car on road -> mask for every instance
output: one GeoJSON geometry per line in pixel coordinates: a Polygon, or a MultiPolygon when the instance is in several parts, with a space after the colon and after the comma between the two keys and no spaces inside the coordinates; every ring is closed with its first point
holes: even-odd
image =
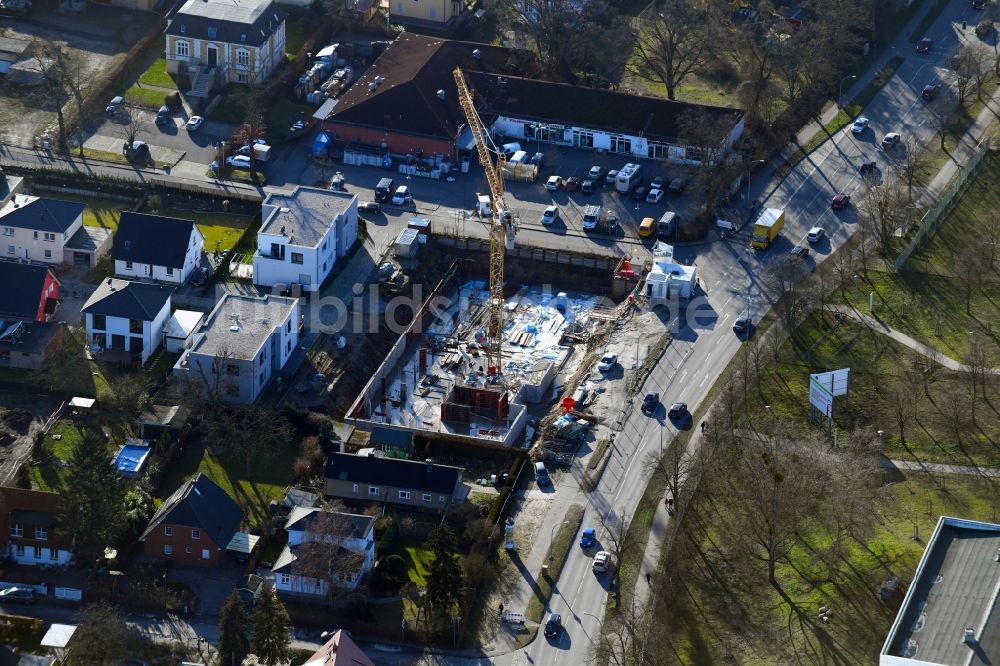
{"type": "Polygon", "coordinates": [[[165,105],[160,107],[155,118],[155,124],[158,126],[162,126],[168,124],[170,120],[171,116],[171,112],[169,108],[165,105]]]}
{"type": "Polygon", "coordinates": [[[810,252],[808,247],[797,245],[789,252],[789,256],[795,258],[802,260],[808,259],[810,252]]]}
{"type": "Polygon", "coordinates": [[[660,396],[658,392],[648,392],[644,398],[641,407],[642,414],[650,415],[654,414],[660,403],[660,396]]]}
{"type": "Polygon", "coordinates": [[[732,329],[738,336],[749,332],[752,326],[752,319],[749,314],[743,313],[734,322],[732,329]]]}
{"type": "Polygon", "coordinates": [[[618,174],[618,170],[613,169],[608,171],[604,179],[605,184],[614,185],[618,174]]]}
{"type": "Polygon", "coordinates": [[[668,417],[672,420],[677,420],[682,418],[688,414],[688,408],[685,402],[673,402],[671,405],[667,413],[668,417]]]}
{"type": "Polygon", "coordinates": [[[602,167],[595,165],[590,168],[587,175],[588,179],[597,180],[601,179],[603,172],[602,167]]]}
{"type": "Polygon", "coordinates": [[[381,213],[381,205],[379,202],[371,201],[364,201],[358,204],[358,210],[364,212],[381,213]]]}
{"type": "Polygon", "coordinates": [[[540,152],[536,152],[530,160],[530,163],[535,165],[541,168],[544,163],[545,158],[544,153],[540,152]]]}
{"type": "Polygon", "coordinates": [[[645,186],[640,185],[632,191],[632,199],[637,202],[642,202],[646,200],[647,195],[649,188],[645,186]]]}
{"type": "Polygon", "coordinates": [[[235,155],[226,158],[226,164],[231,167],[236,169],[249,170],[251,167],[251,159],[249,156],[241,155],[235,155]]]}
{"type": "Polygon", "coordinates": [[[588,527],[582,531],[579,544],[583,548],[588,548],[592,546],[596,543],[596,528],[588,527]]]}
{"type": "Polygon", "coordinates": [[[900,143],[901,138],[900,134],[895,132],[887,133],[882,140],[881,144],[884,149],[891,149],[900,143]]]}
{"type": "Polygon", "coordinates": [[[928,53],[933,47],[934,43],[933,39],[928,37],[923,37],[917,44],[916,48],[916,52],[923,54],[928,53]]]}
{"type": "Polygon", "coordinates": [[[816,243],[822,240],[825,236],[825,229],[821,227],[817,226],[812,228],[808,231],[807,238],[808,243],[816,243]]]}
{"type": "Polygon", "coordinates": [[[30,588],[17,586],[0,590],[0,603],[21,603],[28,604],[35,602],[35,596],[34,591],[30,588]]]}
{"type": "Polygon", "coordinates": [[[581,179],[575,176],[567,179],[565,183],[565,188],[567,192],[571,192],[578,191],[581,185],[581,179]]]}
{"type": "Polygon", "coordinates": [[[922,99],[928,101],[932,101],[938,97],[940,92],[941,86],[940,84],[928,84],[923,89],[921,95],[922,99]]]}
{"type": "Polygon", "coordinates": [[[687,185],[687,181],[684,177],[679,177],[671,180],[668,187],[668,191],[673,194],[682,194],[686,189],[687,185]]]}
{"type": "Polygon", "coordinates": [[[617,365],[618,359],[617,354],[607,353],[602,356],[596,368],[601,372],[608,372],[617,365]]]}
{"type": "Polygon", "coordinates": [[[831,200],[831,208],[835,210],[841,210],[847,208],[850,203],[850,195],[843,192],[837,192],[831,200]]]}
{"type": "Polygon", "coordinates": [[[545,226],[549,226],[555,223],[559,217],[559,208],[555,205],[546,207],[540,219],[540,223],[545,226]]]}
{"type": "Polygon", "coordinates": [[[544,626],[544,633],[545,637],[553,638],[559,636],[561,633],[563,628],[560,614],[554,613],[550,613],[544,626]]]}
{"type": "Polygon", "coordinates": [[[864,133],[867,129],[870,122],[868,118],[862,116],[855,120],[851,127],[851,132],[856,135],[860,135],[864,133]]]}
{"type": "Polygon", "coordinates": [[[650,189],[665,189],[665,179],[661,176],[655,176],[650,183],[650,189]]]}
{"type": "Polygon", "coordinates": [[[545,184],[545,189],[551,191],[557,191],[563,187],[563,181],[561,177],[555,175],[551,175],[547,180],[545,184]]]}
{"type": "Polygon", "coordinates": [[[877,167],[876,161],[874,159],[870,159],[864,161],[859,168],[859,171],[861,175],[875,174],[877,167]]]}
{"type": "Polygon", "coordinates": [[[189,131],[193,132],[201,128],[205,121],[204,117],[198,116],[191,116],[185,124],[185,128],[189,131]]]}
{"type": "Polygon", "coordinates": [[[599,574],[607,572],[610,567],[611,559],[611,554],[607,551],[599,551],[595,556],[592,563],[592,571],[599,574]]]}
{"type": "Polygon", "coordinates": [[[655,204],[659,203],[662,199],[664,195],[663,190],[654,188],[649,191],[646,197],[646,202],[649,203],[655,204]]]}

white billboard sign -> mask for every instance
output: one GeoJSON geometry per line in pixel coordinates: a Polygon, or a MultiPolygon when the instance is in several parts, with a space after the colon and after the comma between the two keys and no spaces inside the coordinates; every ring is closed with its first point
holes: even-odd
{"type": "Polygon", "coordinates": [[[826,416],[830,416],[832,411],[833,394],[830,391],[822,382],[818,381],[818,375],[811,375],[810,378],[809,392],[810,404],[826,416]]]}

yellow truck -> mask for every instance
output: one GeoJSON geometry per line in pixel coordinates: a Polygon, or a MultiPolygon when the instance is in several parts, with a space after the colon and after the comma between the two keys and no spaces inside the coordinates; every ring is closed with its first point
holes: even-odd
{"type": "Polygon", "coordinates": [[[783,226],[785,219],[785,215],[784,210],[771,208],[765,208],[760,214],[754,224],[751,246],[756,249],[767,249],[779,234],[783,226]]]}

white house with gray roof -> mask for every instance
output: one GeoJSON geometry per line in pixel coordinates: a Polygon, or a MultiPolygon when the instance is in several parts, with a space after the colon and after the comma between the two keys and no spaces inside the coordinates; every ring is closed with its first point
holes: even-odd
{"type": "Polygon", "coordinates": [[[169,73],[190,76],[191,88],[187,95],[206,98],[215,86],[230,83],[261,83],[285,57],[285,13],[271,0],[187,0],[171,19],[166,31],[166,68],[169,73]]]}
{"type": "Polygon", "coordinates": [[[92,267],[111,249],[112,233],[107,229],[83,226],[84,204],[75,202],[14,193],[0,211],[0,257],[49,264],[67,263],[92,267]]]}
{"type": "Polygon", "coordinates": [[[286,288],[298,284],[306,291],[316,291],[330,274],[337,260],[347,254],[357,239],[358,229],[357,195],[341,192],[301,186],[290,192],[272,192],[267,195],[262,206],[262,225],[258,233],[258,249],[253,258],[254,283],[259,286],[286,288]]]}
{"type": "Polygon", "coordinates": [[[277,593],[324,599],[329,593],[332,586],[347,589],[356,589],[364,576],[373,570],[375,565],[374,518],[370,516],[340,512],[316,507],[294,507],[286,520],[287,543],[272,567],[277,593]],[[316,577],[316,571],[326,566],[317,566],[317,562],[337,562],[327,577],[316,577]]]}
{"type": "Polygon", "coordinates": [[[206,394],[231,403],[254,403],[267,388],[274,374],[280,372],[296,349],[299,339],[300,307],[297,299],[268,295],[262,297],[227,293],[216,305],[198,331],[193,334],[191,347],[183,352],[173,369],[173,375],[189,378],[194,385],[200,385],[206,394]]]}
{"type": "Polygon", "coordinates": [[[101,282],[82,308],[85,319],[87,342],[93,354],[98,358],[105,357],[109,360],[139,360],[143,365],[163,341],[163,330],[171,312],[171,295],[174,287],[109,278],[101,282]]]}

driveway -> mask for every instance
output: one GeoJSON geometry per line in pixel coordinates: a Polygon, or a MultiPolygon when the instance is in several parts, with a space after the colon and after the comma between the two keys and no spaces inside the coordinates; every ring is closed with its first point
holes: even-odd
{"type": "Polygon", "coordinates": [[[172,566],[168,575],[170,581],[184,582],[198,597],[198,606],[196,615],[201,616],[218,617],[221,607],[232,591],[239,585],[244,573],[245,565],[239,564],[232,560],[227,556],[218,568],[205,568],[189,566],[172,566]]]}

